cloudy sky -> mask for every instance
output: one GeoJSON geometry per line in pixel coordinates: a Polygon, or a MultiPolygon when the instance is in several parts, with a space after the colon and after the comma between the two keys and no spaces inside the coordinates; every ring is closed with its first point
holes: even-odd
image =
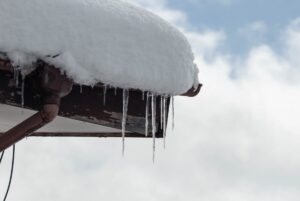
{"type": "MultiPolygon", "coordinates": [[[[293,0],[254,1],[240,0],[126,0],[153,11],[179,28],[186,35],[192,46],[200,72],[199,77],[204,86],[202,93],[195,99],[177,97],[175,103],[175,130],[168,129],[167,148],[163,150],[163,143],[159,140],[155,164],[152,163],[152,142],[148,140],[127,140],[126,157],[121,156],[121,139],[29,139],[18,144],[14,179],[9,200],[80,201],[84,200],[91,201],[105,200],[122,201],[126,200],[137,201],[200,201],[298,201],[300,197],[300,125],[298,121],[300,114],[300,56],[300,30],[299,1],[293,0]]],[[[6,157],[0,171],[0,183],[5,185],[10,159],[6,157]]],[[[0,196],[4,193],[3,186],[0,186],[0,196]]]]}

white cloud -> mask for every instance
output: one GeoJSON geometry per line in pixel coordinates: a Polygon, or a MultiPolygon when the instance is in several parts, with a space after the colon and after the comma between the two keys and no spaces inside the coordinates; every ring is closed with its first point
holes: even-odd
{"type": "MultiPolygon", "coordinates": [[[[297,170],[300,166],[300,158],[297,154],[299,150],[298,145],[300,138],[298,134],[300,130],[297,117],[300,113],[300,107],[298,103],[300,99],[299,89],[300,85],[299,79],[293,78],[300,73],[295,74],[295,70],[299,72],[299,67],[294,65],[296,58],[296,50],[300,47],[300,43],[295,43],[300,33],[295,26],[296,20],[287,27],[285,38],[285,47],[283,55],[279,54],[266,44],[253,48],[247,57],[242,60],[222,54],[215,56],[213,61],[206,62],[200,54],[197,58],[205,85],[202,96],[198,97],[194,104],[185,107],[180,114],[182,119],[188,118],[193,123],[185,122],[185,128],[189,128],[186,133],[201,132],[200,136],[191,137],[195,148],[192,153],[199,153],[202,158],[197,165],[202,167],[207,164],[207,172],[213,171],[217,176],[216,184],[224,185],[216,191],[212,184],[211,189],[215,190],[208,196],[209,200],[298,200],[300,195],[295,189],[300,185],[296,178],[300,176],[297,170]],[[240,69],[238,75],[235,80],[230,78],[231,69],[240,69]],[[220,197],[214,196],[220,192],[220,197]],[[196,109],[199,113],[195,114],[196,109]]],[[[185,105],[188,100],[183,100],[180,104],[185,105]]]]}
{"type": "MultiPolygon", "coordinates": [[[[300,19],[295,19],[286,29],[283,36],[283,45],[281,51],[276,51],[267,44],[262,44],[251,49],[244,59],[219,51],[219,45],[227,38],[222,31],[205,30],[201,32],[192,32],[186,29],[187,19],[175,16],[185,16],[185,14],[165,7],[164,1],[146,1],[141,2],[164,16],[166,12],[181,14],[173,16],[168,14],[172,23],[179,25],[181,30],[187,35],[194,49],[197,63],[200,69],[200,77],[204,84],[203,90],[199,96],[193,99],[180,97],[176,98],[176,123],[175,132],[168,131],[167,149],[158,148],[156,165],[151,164],[151,140],[127,140],[126,158],[121,158],[121,141],[113,139],[90,140],[84,139],[29,139],[19,143],[15,175],[10,200],[48,200],[54,201],[71,200],[76,201],[87,200],[91,201],[102,200],[139,200],[180,201],[184,200],[195,201],[203,200],[222,201],[255,201],[259,200],[270,201],[298,201],[300,197],[300,164],[299,145],[300,139],[298,117],[300,113],[300,83],[299,79],[300,19]],[[231,78],[232,69],[239,69],[235,78],[231,78]]],[[[0,172],[8,172],[9,167],[5,166],[0,172]]]]}
{"type": "Polygon", "coordinates": [[[240,36],[247,40],[253,45],[263,41],[268,30],[267,25],[262,21],[255,21],[239,29],[238,32],[239,36],[240,36]]]}
{"type": "Polygon", "coordinates": [[[266,24],[264,22],[260,21],[256,21],[254,22],[253,22],[240,29],[241,34],[247,34],[247,32],[253,32],[257,33],[258,31],[258,33],[265,32],[266,30],[266,24]]]}
{"type": "Polygon", "coordinates": [[[210,3],[219,4],[227,6],[231,5],[239,1],[240,0],[185,0],[188,2],[196,5],[206,3],[210,3]]]}
{"type": "Polygon", "coordinates": [[[300,58],[298,54],[300,51],[300,18],[296,18],[298,19],[293,20],[289,26],[288,27],[285,33],[285,37],[287,38],[286,45],[287,51],[287,55],[288,59],[292,60],[294,65],[293,69],[297,69],[298,73],[299,73],[300,62],[300,58]]]}
{"type": "Polygon", "coordinates": [[[205,57],[211,57],[215,55],[213,55],[223,42],[226,38],[225,32],[219,31],[206,30],[200,33],[198,32],[183,31],[187,37],[190,42],[191,40],[191,45],[195,54],[198,56],[205,57]]]}

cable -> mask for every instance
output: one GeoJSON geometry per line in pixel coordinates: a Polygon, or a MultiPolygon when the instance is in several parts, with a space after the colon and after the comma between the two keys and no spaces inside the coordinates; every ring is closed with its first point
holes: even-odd
{"type": "Polygon", "coordinates": [[[5,151],[3,151],[0,158],[0,164],[1,164],[5,151]]]}
{"type": "MultiPolygon", "coordinates": [[[[7,196],[9,192],[12,180],[14,167],[15,155],[15,145],[13,145],[12,161],[11,170],[9,182],[6,192],[5,196],[3,201],[6,201],[7,196]]],[[[4,153],[3,151],[2,156],[4,153]]]]}

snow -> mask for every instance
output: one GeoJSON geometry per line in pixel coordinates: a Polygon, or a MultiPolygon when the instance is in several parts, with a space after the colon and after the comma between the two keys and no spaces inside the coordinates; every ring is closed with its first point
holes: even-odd
{"type": "Polygon", "coordinates": [[[65,71],[70,78],[81,85],[93,85],[99,82],[115,87],[139,89],[156,93],[177,95],[187,91],[198,82],[198,71],[190,45],[184,35],[178,30],[157,16],[144,9],[119,0],[0,0],[0,52],[5,52],[16,66],[27,68],[38,59],[51,63],[65,71]]]}

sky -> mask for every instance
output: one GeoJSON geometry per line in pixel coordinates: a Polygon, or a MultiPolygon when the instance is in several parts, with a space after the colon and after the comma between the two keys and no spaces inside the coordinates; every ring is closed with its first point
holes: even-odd
{"type": "Polygon", "coordinates": [[[259,43],[267,42],[274,47],[277,45],[276,36],[277,38],[283,27],[293,19],[297,18],[299,14],[299,1],[295,0],[287,0],[289,1],[282,0],[266,1],[254,0],[250,1],[244,0],[172,0],[168,2],[168,6],[174,9],[178,9],[185,12],[192,27],[198,30],[209,29],[213,29],[225,31],[229,37],[227,39],[225,49],[237,54],[242,53],[246,53],[248,48],[259,43]],[[260,31],[256,38],[247,36],[245,36],[245,29],[249,30],[250,28],[260,31]]]}
{"type": "MultiPolygon", "coordinates": [[[[31,139],[18,143],[14,178],[9,200],[79,201],[86,200],[90,201],[107,200],[119,201],[123,200],[168,201],[242,201],[298,201],[300,197],[300,145],[300,126],[298,119],[300,112],[300,73],[300,60],[298,54],[300,50],[300,17],[297,13],[298,4],[295,0],[253,1],[230,0],[127,0],[155,13],[171,23],[183,32],[191,44],[199,70],[199,79],[204,85],[201,94],[195,98],[175,97],[175,128],[173,132],[169,125],[166,150],[163,146],[163,142],[159,140],[155,164],[152,163],[152,142],[144,139],[126,140],[126,155],[122,158],[121,149],[121,139],[31,139]]],[[[0,178],[4,181],[9,170],[10,158],[6,157],[0,171],[0,178]]],[[[0,196],[4,191],[0,185],[0,196]]]]}

